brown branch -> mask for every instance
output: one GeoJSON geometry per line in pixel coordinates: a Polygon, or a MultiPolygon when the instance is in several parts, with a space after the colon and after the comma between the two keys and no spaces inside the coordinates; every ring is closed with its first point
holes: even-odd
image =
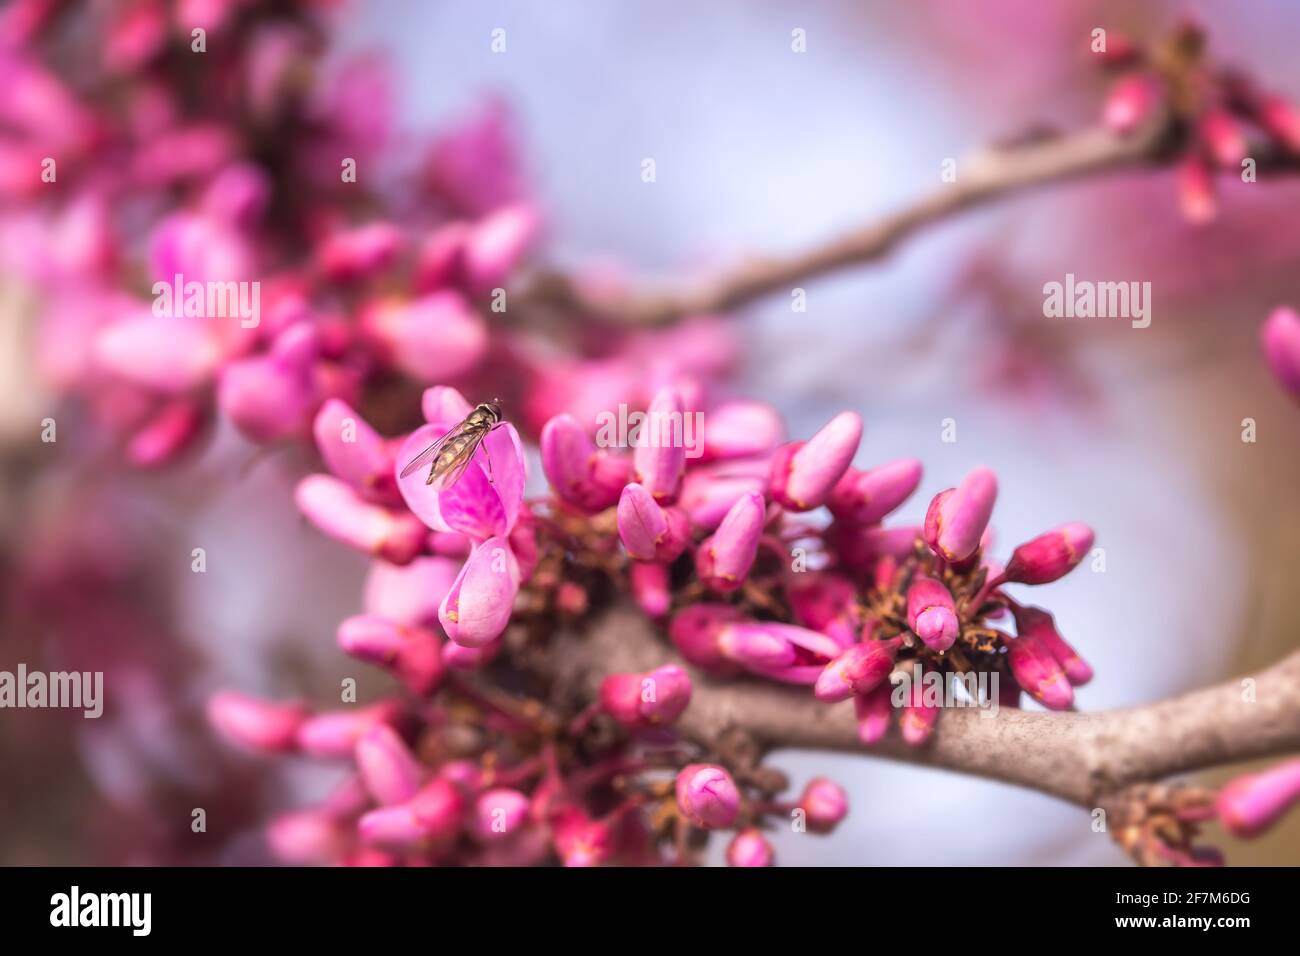
{"type": "Polygon", "coordinates": [[[565,309],[577,309],[597,319],[624,325],[663,325],[685,315],[727,311],[775,291],[790,290],[802,282],[851,265],[877,260],[920,228],[986,202],[1049,183],[1112,172],[1136,166],[1166,162],[1173,154],[1177,131],[1170,118],[1162,115],[1138,133],[1121,136],[1099,126],[1067,135],[1043,135],[1025,142],[992,147],[956,165],[956,179],[884,218],[810,250],[784,258],[754,259],[697,287],[635,293],[614,301],[597,301],[579,291],[569,279],[553,272],[544,275],[524,293],[525,301],[565,309]]]}
{"type": "Polygon", "coordinates": [[[988,718],[975,709],[946,709],[927,745],[913,749],[894,736],[868,748],[858,741],[852,704],[829,705],[816,700],[808,688],[790,688],[756,680],[715,681],[690,668],[636,610],[620,607],[610,611],[586,633],[562,637],[553,657],[557,667],[587,695],[594,694],[605,674],[620,672],[644,672],[671,661],[686,666],[694,681],[695,693],[677,728],[687,738],[711,747],[727,733],[744,732],[764,750],[787,748],[853,752],[953,770],[1028,787],[1089,808],[1132,785],[1206,768],[1300,750],[1300,650],[1254,676],[1254,700],[1245,700],[1240,679],[1149,705],[1095,713],[1043,713],[1004,708],[988,718]]]}

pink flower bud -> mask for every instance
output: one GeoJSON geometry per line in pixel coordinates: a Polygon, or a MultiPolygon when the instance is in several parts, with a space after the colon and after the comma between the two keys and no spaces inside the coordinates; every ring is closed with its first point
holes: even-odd
{"type": "Polygon", "coordinates": [[[768,404],[755,401],[734,401],[720,405],[707,414],[704,436],[704,456],[707,460],[745,458],[770,453],[782,439],[784,430],[779,414],[768,404]]]}
{"type": "Polygon", "coordinates": [[[332,281],[350,281],[370,276],[385,269],[395,261],[402,249],[404,238],[402,231],[395,225],[385,222],[375,222],[333,234],[324,241],[317,255],[318,265],[324,275],[332,281]]]}
{"type": "Polygon", "coordinates": [[[771,497],[789,510],[801,512],[811,510],[826,502],[836,484],[844,474],[857,450],[862,435],[863,425],[861,418],[853,412],[842,412],[807,442],[787,444],[778,449],[773,459],[769,487],[771,497]]]}
{"type": "Polygon", "coordinates": [[[346,403],[337,399],[330,399],[324,403],[316,415],[313,425],[313,432],[317,447],[331,472],[348,483],[366,499],[382,503],[400,503],[394,476],[394,448],[372,428],[346,403]]]}
{"type": "Polygon", "coordinates": [[[868,745],[876,743],[884,738],[888,730],[892,709],[892,685],[887,682],[882,682],[869,692],[854,698],[855,712],[859,738],[861,742],[868,745]]]}
{"type": "Polygon", "coordinates": [[[424,771],[406,744],[390,726],[381,723],[369,727],[357,740],[355,758],[359,774],[367,790],[379,804],[388,805],[404,803],[415,795],[424,771]]]}
{"type": "Polygon", "coordinates": [[[156,467],[170,462],[192,445],[202,434],[207,417],[199,404],[190,400],[178,400],[169,403],[142,428],[132,436],[126,450],[127,457],[135,466],[147,468],[156,467]]]}
{"type": "Polygon", "coordinates": [[[641,611],[649,617],[655,619],[661,618],[667,614],[671,607],[669,571],[667,566],[661,563],[632,561],[629,570],[630,586],[633,598],[641,611]]]}
{"type": "Polygon", "coordinates": [[[1300,800],[1300,758],[1281,764],[1262,772],[1237,777],[1224,786],[1217,797],[1216,808],[1220,820],[1224,827],[1239,837],[1250,838],[1258,836],[1272,827],[1300,800]]]}
{"type": "Polygon", "coordinates": [[[476,223],[466,234],[463,255],[464,282],[471,292],[481,294],[489,291],[503,283],[521,259],[540,231],[541,218],[537,208],[529,203],[518,203],[494,211],[476,223]]]}
{"type": "Polygon", "coordinates": [[[344,829],[335,817],[322,809],[312,808],[278,815],[266,828],[265,837],[272,854],[280,862],[291,865],[320,865],[334,862],[346,849],[347,841],[344,829]]]}
{"type": "Polygon", "coordinates": [[[919,747],[927,741],[932,733],[939,717],[940,708],[936,706],[928,706],[914,698],[919,695],[915,693],[905,702],[899,721],[900,732],[904,742],[913,747],[919,747]]]}
{"type": "Polygon", "coordinates": [[[593,820],[576,807],[567,807],[557,812],[551,822],[552,837],[556,851],[565,867],[588,867],[601,865],[611,857],[615,848],[615,835],[609,823],[593,820]]]}
{"type": "Polygon", "coordinates": [[[1031,633],[1020,635],[1013,640],[1009,639],[1008,660],[1013,676],[1021,688],[1046,707],[1053,710],[1067,710],[1073,705],[1073,690],[1064,670],[1048,646],[1037,636],[1031,633]]]}
{"type": "Polygon", "coordinates": [[[330,476],[317,474],[305,477],[298,483],[294,494],[295,502],[304,515],[324,533],[356,549],[395,564],[409,563],[422,549],[426,532],[421,522],[408,512],[398,512],[364,501],[344,482],[330,476]]]}
{"type": "Polygon", "coordinates": [[[875,525],[904,502],[915,490],[921,479],[922,471],[921,463],[914,459],[901,459],[866,471],[849,468],[831,492],[827,505],[837,520],[859,525],[875,525]]]}
{"type": "Polygon", "coordinates": [[[644,674],[618,674],[605,677],[600,689],[600,702],[605,711],[625,726],[633,728],[669,725],[676,721],[689,703],[692,688],[690,679],[684,670],[674,665],[666,665],[644,674]]]}
{"type": "Polygon", "coordinates": [[[750,492],[739,499],[731,508],[714,534],[701,543],[696,553],[697,575],[714,590],[723,593],[738,589],[744,582],[756,558],[765,520],[766,508],[762,494],[750,492]]]}
{"type": "Polygon", "coordinates": [[[658,502],[670,502],[676,499],[685,465],[685,421],[682,401],[677,389],[665,385],[655,396],[646,413],[646,419],[637,433],[633,459],[636,479],[658,502]]]}
{"type": "Polygon", "coordinates": [[[427,850],[450,842],[458,834],[464,807],[463,799],[454,785],[440,778],[435,778],[428,783],[408,802],[371,811],[358,821],[358,833],[365,844],[395,850],[427,850]]]}
{"type": "Polygon", "coordinates": [[[304,752],[313,756],[329,758],[353,757],[358,739],[368,730],[381,723],[392,724],[399,718],[401,710],[400,704],[395,701],[384,701],[370,706],[349,710],[343,710],[315,715],[304,721],[298,728],[296,738],[298,747],[304,752]]]}
{"type": "Polygon", "coordinates": [[[729,624],[743,620],[743,613],[733,606],[701,602],[687,607],[677,613],[672,619],[669,626],[669,636],[673,643],[689,662],[711,673],[719,675],[736,672],[736,668],[724,653],[719,641],[723,629],[729,624]]]}
{"type": "Polygon", "coordinates": [[[829,662],[840,655],[843,649],[837,641],[827,635],[798,626],[768,621],[743,621],[724,624],[716,640],[724,657],[759,675],[793,684],[814,684],[829,662]]]}
{"type": "Polygon", "coordinates": [[[591,514],[602,511],[616,503],[630,473],[630,463],[626,458],[614,456],[604,449],[598,449],[572,415],[562,414],[551,418],[542,429],[540,444],[543,469],[551,486],[563,501],[591,514]]]}
{"type": "Polygon", "coordinates": [[[766,475],[770,467],[767,461],[730,462],[694,467],[687,471],[678,503],[687,513],[695,527],[705,531],[715,530],[735,502],[748,493],[763,493],[766,487],[766,475]]]}
{"type": "Polygon", "coordinates": [[[1072,522],[1046,533],[1016,548],[1007,564],[1003,576],[1006,581],[1035,585],[1049,583],[1062,577],[1074,568],[1092,547],[1094,540],[1093,532],[1087,525],[1079,522],[1072,522]]]}
{"type": "Polygon", "coordinates": [[[201,321],[146,314],[140,317],[121,320],[103,328],[94,338],[93,355],[99,367],[121,379],[152,390],[172,394],[179,394],[201,387],[213,379],[221,359],[220,345],[207,324],[201,321]]]}
{"type": "Polygon", "coordinates": [[[771,845],[758,829],[750,827],[737,833],[727,847],[726,858],[728,865],[734,867],[765,867],[774,865],[775,854],[771,845]]]}
{"type": "Polygon", "coordinates": [[[803,626],[825,632],[827,628],[847,615],[852,613],[857,600],[856,587],[851,579],[841,574],[827,571],[792,574],[786,582],[784,590],[796,621],[803,626]]]}
{"type": "Polygon", "coordinates": [[[419,382],[436,383],[463,376],[474,370],[485,357],[488,346],[488,331],[483,318],[455,291],[443,289],[408,302],[387,301],[374,304],[363,312],[361,322],[366,334],[393,365],[419,382]]]}
{"type": "Polygon", "coordinates": [[[624,488],[618,502],[617,521],[620,537],[630,556],[637,560],[669,563],[682,553],[690,539],[689,521],[680,509],[660,506],[646,488],[637,483],[631,483],[624,488]]]}
{"type": "Polygon", "coordinates": [[[508,624],[520,583],[520,573],[518,563],[505,538],[495,536],[482,543],[468,559],[441,605],[439,618],[448,637],[456,643],[472,648],[484,646],[500,635],[508,624]]]}
{"type": "Polygon", "coordinates": [[[1094,674],[1093,670],[1061,636],[1057,630],[1051,614],[1038,608],[1028,607],[1014,607],[1013,611],[1017,625],[1017,633],[1034,637],[1045,646],[1062,667],[1072,686],[1083,686],[1091,680],[1094,674]]]}
{"type": "Polygon", "coordinates": [[[808,830],[814,833],[829,833],[844,819],[848,811],[847,795],[841,786],[825,778],[819,777],[808,782],[797,804],[805,811],[808,830]]]}
{"type": "Polygon", "coordinates": [[[1199,122],[1199,134],[1217,165],[1228,168],[1237,168],[1246,156],[1248,148],[1240,123],[1223,108],[1212,107],[1204,112],[1199,122]]]}
{"type": "Polygon", "coordinates": [[[1108,93],[1103,109],[1103,123],[1112,130],[1121,134],[1130,132],[1142,125],[1151,115],[1162,94],[1162,86],[1155,77],[1142,73],[1131,73],[1117,80],[1108,93]]]}
{"type": "Polygon", "coordinates": [[[1210,167],[1206,160],[1198,154],[1189,154],[1177,166],[1176,174],[1179,205],[1184,218],[1190,223],[1200,225],[1211,221],[1217,216],[1217,204],[1210,167]]]}
{"type": "Polygon", "coordinates": [[[455,581],[462,563],[441,557],[419,557],[403,567],[380,560],[373,561],[364,586],[363,607],[366,614],[387,619],[397,625],[412,627],[431,626],[437,622],[439,606],[455,581]]]}
{"type": "Polygon", "coordinates": [[[1300,152],[1300,113],[1291,102],[1280,96],[1270,95],[1262,98],[1257,109],[1257,119],[1268,134],[1285,148],[1293,152],[1300,152]]]}
{"type": "Polygon", "coordinates": [[[298,730],[311,714],[306,706],[300,703],[276,703],[264,701],[231,691],[223,691],[214,695],[207,703],[207,717],[213,727],[230,741],[251,749],[270,752],[287,752],[295,749],[298,730]]]}
{"type": "Polygon", "coordinates": [[[529,806],[529,798],[518,790],[507,788],[495,788],[482,793],[476,801],[474,813],[474,835],[482,841],[487,842],[507,839],[521,832],[526,823],[529,806]]]}
{"type": "Polygon", "coordinates": [[[944,652],[953,645],[959,633],[960,627],[951,593],[943,583],[933,578],[919,575],[913,579],[907,593],[907,617],[909,626],[932,651],[944,652]]]}
{"type": "Polygon", "coordinates": [[[357,615],[344,620],[339,627],[337,635],[339,646],[354,657],[382,666],[394,673],[411,692],[420,696],[428,696],[438,687],[446,671],[441,656],[441,641],[435,633],[424,628],[398,625],[384,618],[368,615],[357,615]]]}
{"type": "Polygon", "coordinates": [[[849,647],[826,666],[816,680],[813,694],[821,700],[831,702],[844,700],[852,696],[866,694],[879,685],[893,669],[896,653],[902,642],[901,637],[888,640],[867,640],[849,647]]]}
{"type": "Polygon", "coordinates": [[[864,572],[874,572],[878,561],[886,557],[901,560],[911,554],[922,532],[921,528],[911,525],[887,528],[879,527],[861,528],[832,523],[829,540],[848,569],[864,572]]]}
{"type": "Polygon", "coordinates": [[[1300,397],[1300,316],[1289,307],[1282,306],[1273,310],[1260,332],[1265,357],[1274,375],[1287,391],[1296,397],[1300,397]]]}
{"type": "Polygon", "coordinates": [[[973,470],[966,476],[957,488],[939,493],[932,501],[927,512],[923,534],[926,543],[936,554],[951,562],[962,562],[976,552],[991,516],[997,495],[996,475],[987,468],[981,467],[973,470]]]}
{"type": "Polygon", "coordinates": [[[726,770],[720,766],[708,764],[689,764],[681,770],[676,779],[676,796],[679,809],[694,825],[708,829],[726,828],[733,823],[739,811],[740,795],[735,783],[726,770]]]}

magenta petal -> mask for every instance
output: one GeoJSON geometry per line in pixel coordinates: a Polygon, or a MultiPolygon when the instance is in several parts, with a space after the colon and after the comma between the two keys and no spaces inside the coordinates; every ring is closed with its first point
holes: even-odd
{"type": "Polygon", "coordinates": [[[333,473],[346,481],[365,497],[374,500],[388,501],[395,498],[396,489],[393,477],[393,458],[391,446],[345,402],[330,398],[318,411],[313,424],[313,432],[317,446],[326,464],[333,473]]]}
{"type": "Polygon", "coordinates": [[[509,621],[520,582],[520,572],[517,560],[504,537],[493,537],[480,544],[465,564],[440,608],[439,618],[449,638],[460,645],[475,648],[487,644],[502,633],[509,621]]]}
{"type": "MultiPolygon", "coordinates": [[[[398,477],[398,487],[409,508],[427,525],[437,531],[461,533],[480,541],[492,536],[509,534],[517,521],[522,505],[526,475],[521,441],[513,425],[507,423],[493,430],[475,453],[474,459],[457,481],[449,487],[438,490],[427,484],[428,470],[426,466],[403,478],[398,477]]],[[[432,424],[420,427],[402,444],[396,463],[397,473],[445,431],[441,426],[432,424]]]]}
{"type": "Polygon", "coordinates": [[[663,510],[654,500],[650,493],[641,484],[631,483],[624,488],[617,507],[617,525],[621,539],[630,556],[638,560],[647,561],[655,559],[658,543],[668,534],[668,522],[663,510]]]}

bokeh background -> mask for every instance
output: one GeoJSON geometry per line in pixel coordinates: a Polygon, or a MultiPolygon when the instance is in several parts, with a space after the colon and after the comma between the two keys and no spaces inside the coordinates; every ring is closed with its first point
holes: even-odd
{"type": "MultiPolygon", "coordinates": [[[[980,463],[994,467],[1002,483],[995,532],[1008,545],[1068,519],[1090,522],[1107,557],[1104,574],[1083,567],[1042,594],[1062,629],[1098,670],[1078,702],[1090,710],[1141,703],[1263,666],[1297,645],[1291,598],[1300,561],[1300,410],[1277,389],[1258,356],[1258,327],[1273,305],[1300,300],[1300,182],[1225,183],[1219,220],[1199,229],[1181,220],[1169,172],[1137,171],[1026,193],[922,232],[884,261],[807,284],[807,312],[796,315],[779,295],[736,316],[745,349],[737,390],[777,405],[796,436],[850,407],[867,421],[859,466],[907,455],[922,459],[927,478],[901,516],[920,519],[929,496],[980,463]],[[1153,282],[1153,324],[1044,319],[1041,287],[1070,271],[1083,278],[1153,282]],[[1244,417],[1257,420],[1258,441],[1240,440],[1244,417]],[[946,418],[957,421],[957,442],[940,441],[946,418]]],[[[534,193],[546,214],[545,262],[572,270],[610,261],[646,280],[683,278],[752,254],[797,251],[886,212],[934,186],[941,162],[1044,121],[1066,129],[1095,122],[1105,84],[1087,60],[1087,34],[1097,26],[1153,37],[1190,12],[1206,26],[1215,55],[1248,67],[1281,92],[1300,98],[1300,8],[1283,0],[1237,3],[758,3],[444,2],[376,0],[339,9],[336,58],[376,50],[391,75],[399,132],[446,124],[492,95],[515,112],[534,193]],[[640,182],[641,158],[657,160],[657,183],[640,182]],[[489,52],[492,29],[507,30],[507,53],[489,52]],[[807,53],[790,52],[791,29],[807,30],[807,53]]],[[[0,712],[0,863],[203,862],[259,860],[256,820],[322,792],[332,772],[306,764],[275,777],[214,741],[200,718],[203,699],[216,687],[323,697],[359,670],[334,647],[334,626],[356,608],[366,565],[307,526],[289,503],[293,483],[311,464],[303,452],[260,453],[225,424],[201,452],[160,473],[130,470],[104,451],[76,454],[76,416],[42,378],[31,343],[37,293],[0,264],[0,572],[8,585],[0,618],[0,666],[111,667],[137,702],[93,722],[57,712],[0,712]],[[189,833],[190,807],[209,807],[209,833],[189,833]],[[58,444],[39,442],[44,417],[61,421],[58,444]],[[191,548],[207,550],[208,573],[190,573],[191,548]]],[[[849,789],[852,813],[832,837],[779,836],[778,859],[791,864],[1125,864],[1125,857],[1075,809],[1015,788],[863,758],[785,753],[776,760],[795,781],[828,774],[849,789]]],[[[1253,844],[1220,839],[1232,864],[1300,864],[1300,820],[1253,844]]]]}

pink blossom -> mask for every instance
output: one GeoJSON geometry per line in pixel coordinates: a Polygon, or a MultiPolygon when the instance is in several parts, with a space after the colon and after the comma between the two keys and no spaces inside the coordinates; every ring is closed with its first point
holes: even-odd
{"type": "Polygon", "coordinates": [[[834,658],[817,677],[814,692],[818,699],[830,702],[845,700],[852,696],[867,694],[882,683],[893,669],[896,653],[902,642],[901,637],[888,640],[869,640],[853,645],[834,658]]]}
{"type": "Polygon", "coordinates": [[[739,811],[740,796],[734,780],[724,768],[710,764],[689,764],[681,770],[676,779],[676,796],[679,809],[694,825],[709,829],[726,828],[732,824],[739,811]]]}
{"type": "Polygon", "coordinates": [[[739,499],[728,512],[715,533],[700,544],[696,552],[697,575],[716,592],[734,591],[742,586],[756,558],[767,509],[762,494],[750,492],[739,499]]]}
{"type": "Polygon", "coordinates": [[[995,475],[988,468],[977,468],[969,473],[957,488],[942,492],[933,499],[927,512],[924,529],[925,541],[935,553],[949,561],[960,562],[970,557],[979,548],[980,540],[986,529],[997,497],[997,483],[995,475]]]}
{"type": "Polygon", "coordinates": [[[294,492],[295,501],[302,513],[324,533],[356,549],[394,564],[407,564],[418,554],[424,543],[426,530],[411,514],[388,509],[365,501],[345,482],[327,475],[310,475],[299,482],[294,492]]]}
{"type": "Polygon", "coordinates": [[[1218,816],[1224,827],[1239,837],[1253,838],[1269,830],[1300,800],[1300,759],[1285,762],[1262,772],[1236,777],[1222,788],[1215,803],[1218,816]]]}
{"type": "Polygon", "coordinates": [[[381,805],[401,804],[411,799],[419,788],[423,770],[407,745],[390,726],[380,723],[372,726],[359,736],[356,744],[355,757],[359,775],[370,795],[381,805]]]}
{"type": "Polygon", "coordinates": [[[357,615],[344,620],[339,626],[337,638],[341,648],[352,656],[390,669],[412,693],[422,696],[429,695],[437,688],[446,672],[441,656],[441,642],[436,634],[425,628],[399,625],[380,617],[357,615]]]}
{"type": "Polygon", "coordinates": [[[508,623],[520,583],[519,565],[505,538],[492,537],[480,544],[464,565],[440,607],[439,618],[447,635],[453,642],[472,648],[483,647],[501,634],[508,623]]]}
{"type": "Polygon", "coordinates": [[[738,867],[765,867],[773,865],[775,858],[774,849],[757,828],[748,828],[737,833],[729,844],[726,853],[726,859],[729,866],[738,867]]]}
{"type": "Polygon", "coordinates": [[[908,625],[929,648],[937,652],[945,651],[953,645],[959,633],[959,623],[952,595],[942,582],[926,576],[917,576],[908,589],[907,602],[908,625]]]}
{"type": "Polygon", "coordinates": [[[793,511],[808,511],[824,503],[849,466],[860,442],[863,425],[860,417],[852,412],[842,412],[807,442],[795,442],[780,447],[774,455],[768,493],[780,504],[793,511]]]}
{"type": "Polygon", "coordinates": [[[1015,549],[1002,576],[1004,580],[1033,585],[1049,583],[1058,579],[1073,569],[1092,548],[1094,537],[1092,530],[1083,523],[1073,522],[1039,536],[1015,549]]]}
{"type": "Polygon", "coordinates": [[[661,507],[646,488],[637,483],[629,483],[623,490],[618,502],[617,523],[620,537],[631,558],[644,561],[672,562],[685,549],[690,539],[689,521],[683,512],[675,507],[661,507]]]}
{"type": "Polygon", "coordinates": [[[605,711],[625,726],[637,728],[672,724],[687,707],[691,694],[691,681],[685,671],[675,665],[666,665],[646,673],[617,674],[606,677],[601,684],[599,698],[605,711]]]}
{"type": "Polygon", "coordinates": [[[1261,340],[1265,357],[1274,375],[1284,388],[1294,396],[1300,396],[1300,318],[1294,310],[1285,306],[1280,306],[1271,312],[1261,331],[1261,340]]]}
{"type": "Polygon", "coordinates": [[[231,691],[224,691],[216,694],[207,702],[207,715],[210,722],[223,736],[234,742],[251,749],[273,752],[294,750],[298,732],[310,714],[302,703],[274,703],[261,700],[231,691]]]}
{"type": "Polygon", "coordinates": [[[815,833],[829,833],[844,819],[848,812],[848,802],[846,793],[839,785],[824,777],[819,777],[809,781],[797,803],[805,811],[808,830],[815,833]]]}
{"type": "Polygon", "coordinates": [[[562,414],[550,419],[542,430],[540,438],[542,466],[550,485],[563,501],[581,510],[591,513],[602,511],[616,503],[630,473],[630,459],[612,455],[606,449],[598,449],[570,414],[562,414]]]}

